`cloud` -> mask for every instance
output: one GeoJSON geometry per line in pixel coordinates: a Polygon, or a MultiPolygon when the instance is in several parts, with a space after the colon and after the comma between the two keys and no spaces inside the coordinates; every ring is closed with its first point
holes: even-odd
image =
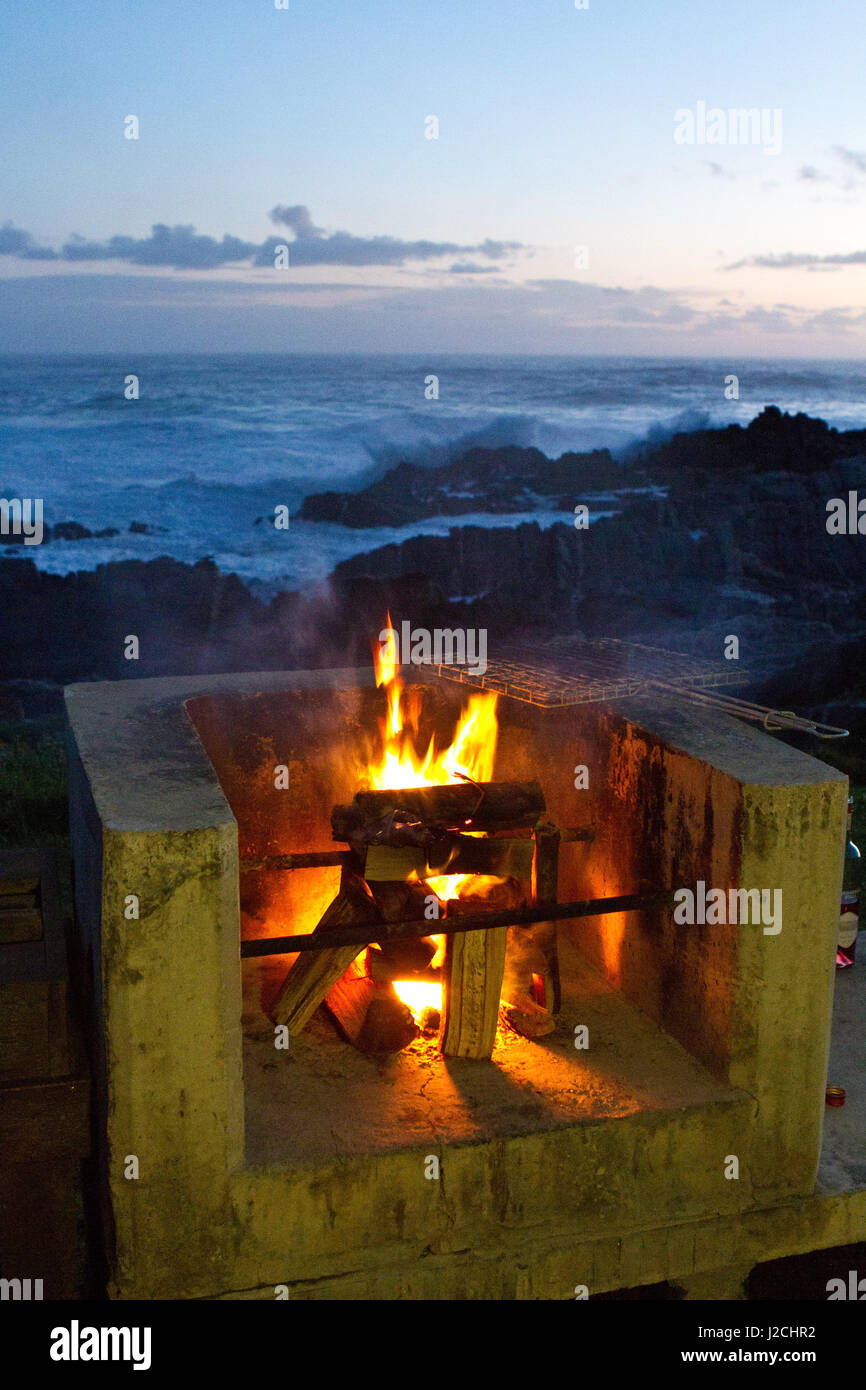
{"type": "MultiPolygon", "coordinates": [[[[862,188],[862,182],[848,172],[841,176],[838,172],[826,173],[812,164],[800,166],[797,176],[800,181],[830,184],[846,193],[862,188]]],[[[866,175],[866,154],[836,144],[829,152],[844,163],[849,171],[853,169],[859,175],[866,175]]]]}
{"type": "Polygon", "coordinates": [[[454,262],[448,269],[450,274],[487,274],[496,273],[496,266],[484,266],[468,262],[454,262]]]}
{"type": "MultiPolygon", "coordinates": [[[[245,262],[258,266],[274,266],[276,248],[286,243],[273,235],[260,244],[226,234],[219,240],[196,232],[194,226],[155,224],[149,236],[141,238],[117,235],[100,242],[72,235],[58,252],[37,246],[30,234],[7,223],[0,231],[0,254],[22,258],[84,262],[118,261],[132,265],[204,270],[245,262]]],[[[522,243],[489,239],[472,245],[424,240],[408,241],[386,235],[361,237],[339,230],[329,234],[314,224],[308,209],[302,205],[278,205],[270,211],[271,220],[293,232],[289,256],[291,266],[369,266],[398,267],[412,261],[427,261],[449,256],[477,256],[497,262],[523,248],[522,243]]]]}
{"type": "Polygon", "coordinates": [[[35,243],[30,233],[14,227],[11,222],[7,222],[0,229],[0,255],[11,255],[30,260],[50,260],[57,259],[57,253],[48,248],[42,247],[35,243]]]}
{"type": "Polygon", "coordinates": [[[711,175],[718,178],[721,177],[734,180],[736,176],[734,173],[725,169],[721,164],[716,161],[710,160],[703,160],[702,162],[709,170],[711,175]]]}
{"type": "Polygon", "coordinates": [[[285,206],[277,205],[271,211],[269,215],[271,221],[278,225],[284,225],[293,230],[298,239],[307,238],[317,239],[325,235],[324,229],[314,225],[308,209],[304,205],[285,206]]]}
{"type": "MultiPolygon", "coordinates": [[[[344,231],[336,231],[328,235],[319,237],[298,237],[290,245],[290,263],[294,266],[329,265],[397,267],[411,261],[427,260],[456,255],[478,255],[491,260],[499,260],[522,248],[522,243],[488,240],[474,245],[423,240],[407,241],[389,236],[359,237],[344,231]]],[[[275,249],[280,243],[278,238],[270,238],[257,251],[255,265],[273,265],[275,249]]]]}
{"type": "Polygon", "coordinates": [[[207,235],[197,235],[193,226],[154,224],[150,237],[140,239],[124,236],[114,236],[104,242],[93,242],[75,235],[61,248],[60,257],[68,261],[94,261],[117,260],[134,265],[171,267],[177,269],[209,269],[246,260],[258,252],[258,245],[227,235],[220,242],[207,235]]]}
{"type": "Polygon", "coordinates": [[[848,265],[866,265],[866,250],[851,252],[822,255],[803,253],[764,254],[746,258],[722,268],[729,271],[753,267],[776,269],[794,269],[801,268],[810,269],[835,268],[848,265]]]}
{"type": "Polygon", "coordinates": [[[780,307],[769,309],[759,306],[754,306],[737,315],[734,320],[738,324],[773,334],[793,332],[797,326],[796,318],[780,307]]]}
{"type": "Polygon", "coordinates": [[[826,331],[848,333],[853,329],[858,329],[866,325],[866,311],[862,310],[839,308],[831,308],[811,316],[805,323],[805,328],[810,331],[826,331]]]}
{"type": "Polygon", "coordinates": [[[780,344],[812,356],[818,351],[861,357],[866,336],[866,311],[859,306],[816,312],[814,307],[779,304],[737,307],[715,296],[708,306],[675,291],[651,286],[636,290],[566,278],[502,284],[497,276],[403,287],[352,283],[293,287],[286,278],[275,277],[207,279],[200,276],[170,276],[154,271],[93,271],[70,265],[63,274],[46,276],[32,266],[21,276],[5,281],[0,302],[0,337],[9,351],[28,351],[36,341],[44,352],[210,351],[217,340],[226,351],[283,351],[288,340],[298,352],[386,351],[437,352],[610,353],[754,352],[756,346],[780,344]]]}
{"type": "MultiPolygon", "coordinates": [[[[697,320],[697,312],[684,302],[678,293],[649,286],[634,290],[561,279],[535,279],[522,288],[524,296],[523,307],[527,313],[540,313],[560,318],[574,326],[611,325],[683,325],[697,320]]],[[[512,298],[521,292],[516,288],[509,293],[512,298]]]]}
{"type": "Polygon", "coordinates": [[[866,174],[866,153],[850,150],[842,146],[837,145],[833,147],[833,152],[848,165],[856,169],[859,173],[866,174]]]}

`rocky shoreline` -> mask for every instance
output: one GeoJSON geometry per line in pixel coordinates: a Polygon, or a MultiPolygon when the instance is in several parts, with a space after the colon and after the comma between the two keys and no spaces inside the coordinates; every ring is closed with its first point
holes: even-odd
{"type": "MultiPolygon", "coordinates": [[[[859,698],[866,641],[866,583],[860,534],[830,534],[826,525],[829,499],[866,495],[866,431],[837,432],[818,419],[783,415],[771,406],[748,425],[680,434],[617,461],[605,450],[550,460],[533,448],[475,449],[440,469],[401,464],[362,492],[309,497],[300,514],[359,527],[443,514],[527,512],[528,500],[555,499],[565,516],[562,523],[452,527],[447,537],[420,536],[363,553],[337,565],[328,584],[310,592],[282,592],[267,603],[207,559],[190,566],[165,557],[147,562],[126,560],[60,576],[40,571],[23,545],[0,560],[0,603],[4,615],[0,678],[5,683],[135,678],[154,675],[366,662],[384,611],[422,626],[482,626],[488,628],[490,654],[523,639],[562,635],[617,636],[720,659],[726,635],[738,635],[743,665],[754,672],[753,690],[774,681],[790,705],[818,664],[826,676],[809,694],[816,701],[859,698]],[[616,495],[616,512],[576,528],[573,509],[603,488],[616,495]],[[124,658],[124,639],[131,633],[139,637],[139,660],[124,658]]],[[[53,538],[75,541],[74,523],[60,523],[53,538]]]]}
{"type": "Polygon", "coordinates": [[[607,449],[584,454],[567,453],[552,461],[537,449],[516,447],[474,448],[444,467],[432,468],[404,462],[389,470],[383,477],[359,492],[325,492],[308,496],[295,516],[299,519],[316,522],[332,522],[355,528],[405,525],[432,517],[450,517],[482,512],[495,515],[517,514],[543,508],[572,512],[575,495],[611,495],[648,486],[650,480],[639,463],[631,465],[616,462],[607,449]]]}

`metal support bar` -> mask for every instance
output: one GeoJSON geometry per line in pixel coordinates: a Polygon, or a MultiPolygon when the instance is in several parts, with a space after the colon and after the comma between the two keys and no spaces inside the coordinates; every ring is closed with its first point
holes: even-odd
{"type": "Polygon", "coordinates": [[[240,872],[244,873],[261,870],[293,870],[306,868],[345,867],[356,858],[350,850],[330,851],[303,853],[291,853],[251,858],[241,858],[240,863],[240,872]]]}
{"type": "MultiPolygon", "coordinates": [[[[240,873],[268,870],[282,870],[289,871],[308,868],[342,867],[352,862],[354,852],[350,850],[334,850],[327,851],[300,853],[291,853],[253,857],[241,857],[240,862],[240,873]]],[[[562,831],[561,838],[563,842],[593,841],[595,833],[593,829],[582,828],[562,831]]],[[[531,838],[527,835],[511,837],[517,839],[531,838]]],[[[474,846],[482,842],[472,839],[470,843],[474,846]]],[[[439,873],[443,870],[430,869],[430,873],[439,873]]],[[[455,839],[469,839],[459,836],[455,839]]]]}
{"type": "Polygon", "coordinates": [[[450,934],[555,921],[674,906],[674,890],[660,890],[656,892],[511,909],[494,913],[484,913],[452,919],[442,918],[433,926],[430,921],[409,921],[360,925],[313,933],[280,937],[254,939],[241,942],[240,953],[242,958],[332,949],[338,947],[356,945],[360,948],[385,941],[426,936],[432,932],[450,934]]]}

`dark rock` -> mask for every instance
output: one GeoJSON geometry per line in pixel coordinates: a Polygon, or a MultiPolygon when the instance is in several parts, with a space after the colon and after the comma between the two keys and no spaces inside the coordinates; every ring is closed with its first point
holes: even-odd
{"type": "Polygon", "coordinates": [[[568,453],[552,461],[537,449],[514,447],[472,449],[449,465],[433,468],[402,462],[364,490],[353,493],[329,492],[308,496],[297,515],[304,520],[338,523],[349,527],[402,526],[433,516],[456,516],[479,512],[503,515],[536,510],[541,506],[559,507],[561,494],[568,488],[567,510],[594,491],[643,485],[647,480],[638,468],[628,468],[616,463],[606,449],[586,454],[568,453]]]}
{"type": "MultiPolygon", "coordinates": [[[[23,533],[19,534],[10,532],[0,538],[0,542],[5,547],[25,547],[26,538],[23,533]]],[[[42,542],[43,544],[50,539],[50,528],[44,525],[42,542]]]]}
{"type": "Polygon", "coordinates": [[[58,540],[72,541],[92,538],[94,533],[86,527],[74,521],[56,523],[53,529],[53,539],[58,540]]]}
{"type": "MultiPolygon", "coordinates": [[[[682,435],[645,451],[641,472],[626,471],[630,481],[662,478],[668,495],[618,495],[619,512],[578,531],[572,524],[453,527],[445,538],[419,536],[354,557],[337,566],[329,586],[305,594],[281,593],[268,603],[255,598],[236,575],[222,574],[209,559],[190,567],[164,557],[146,564],[128,561],[62,577],[41,572],[20,545],[0,566],[0,610],[5,614],[0,676],[36,680],[114,679],[189,672],[369,664],[371,643],[390,608],[393,621],[425,626],[487,626],[491,656],[511,650],[520,637],[572,633],[619,636],[706,655],[717,654],[727,632],[740,635],[743,663],[762,675],[790,667],[790,683],[772,703],[795,708],[806,669],[832,663],[838,642],[861,643],[866,633],[866,582],[862,562],[862,538],[827,534],[826,502],[854,488],[866,493],[866,431],[832,431],[822,422],[769,410],[750,426],[682,435]],[[136,663],[123,660],[123,637],[136,633],[142,654],[136,663]],[[810,647],[803,671],[793,667],[810,647]]],[[[395,521],[389,509],[403,497],[409,511],[425,504],[440,510],[445,495],[462,508],[480,506],[489,492],[504,515],[527,496],[585,500],[591,490],[622,482],[623,468],[604,452],[547,460],[537,449],[477,450],[445,469],[425,470],[404,463],[363,494],[329,494],[355,513],[395,521]]],[[[812,703],[850,695],[836,684],[811,691],[812,703]]],[[[134,521],[131,532],[154,534],[150,526],[134,521]]],[[[313,511],[331,506],[309,498],[313,511]]]]}
{"type": "Polygon", "coordinates": [[[684,484],[691,475],[713,473],[724,486],[731,473],[742,472],[753,474],[765,472],[812,473],[819,471],[834,461],[853,457],[866,451],[866,430],[840,432],[820,420],[799,413],[793,417],[774,406],[767,406],[747,427],[732,425],[725,428],[679,433],[661,445],[649,442],[631,451],[655,480],[684,484]]]}

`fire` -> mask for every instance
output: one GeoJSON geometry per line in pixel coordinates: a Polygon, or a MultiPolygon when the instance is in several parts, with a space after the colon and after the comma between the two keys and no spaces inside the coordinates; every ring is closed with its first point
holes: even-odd
{"type": "Polygon", "coordinates": [[[420,981],[396,981],[393,987],[400,998],[406,1004],[417,1021],[422,1011],[427,1007],[440,1011],[442,988],[440,984],[420,981]]]}
{"type": "MultiPolygon", "coordinates": [[[[391,641],[383,647],[373,647],[377,686],[385,686],[388,708],[387,718],[379,722],[383,740],[383,754],[380,762],[367,770],[371,788],[376,790],[395,789],[454,783],[464,779],[481,782],[492,780],[498,730],[496,712],[497,694],[486,692],[471,696],[461,715],[451,743],[447,748],[437,750],[432,737],[424,755],[417,753],[415,741],[417,734],[417,707],[411,704],[404,714],[403,686],[398,673],[395,644],[391,641]]],[[[392,628],[389,612],[387,626],[392,628]]]]}
{"type": "MultiPolygon", "coordinates": [[[[393,641],[372,648],[377,685],[386,689],[387,715],[379,722],[383,748],[378,762],[371,762],[365,772],[370,786],[375,791],[457,783],[461,781],[487,782],[492,780],[498,733],[497,694],[490,692],[471,695],[460,715],[451,743],[439,750],[432,737],[423,755],[417,750],[419,704],[404,698],[403,684],[398,671],[396,645],[393,641]]],[[[441,901],[483,892],[502,880],[483,875],[442,874],[429,877],[425,883],[441,901]]],[[[425,1006],[441,1010],[441,985],[398,980],[393,987],[416,1017],[425,1006]]],[[[432,965],[440,964],[444,951],[444,936],[436,938],[438,950],[432,965]]],[[[394,627],[388,612],[387,629],[394,627]]]]}

